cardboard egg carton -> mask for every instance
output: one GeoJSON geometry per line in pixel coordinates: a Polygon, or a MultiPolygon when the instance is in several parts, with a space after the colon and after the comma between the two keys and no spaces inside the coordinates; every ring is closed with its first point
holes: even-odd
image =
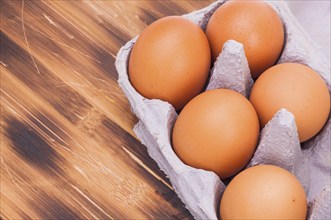
{"type": "MultiPolygon", "coordinates": [[[[165,172],[171,182],[174,189],[192,215],[197,219],[217,219],[219,210],[219,204],[221,196],[226,187],[216,174],[210,171],[193,168],[184,164],[175,154],[171,145],[171,134],[173,126],[178,115],[175,110],[169,103],[155,99],[146,99],[135,90],[130,83],[127,70],[130,52],[137,38],[137,36],[124,45],[117,54],[116,65],[119,76],[118,82],[131,104],[131,109],[140,121],[134,126],[134,131],[143,144],[146,145],[149,154],[157,163],[161,170],[165,172]]],[[[330,187],[331,159],[330,132],[331,126],[330,117],[321,132],[315,137],[300,145],[297,132],[294,116],[285,109],[281,109],[262,130],[259,143],[253,157],[247,167],[259,164],[272,164],[285,168],[298,178],[306,191],[308,204],[308,219],[330,219],[330,187]]],[[[284,49],[278,63],[293,62],[304,64],[309,66],[319,73],[326,83],[330,93],[330,72],[327,62],[301,27],[290,11],[285,2],[275,1],[269,3],[282,19],[286,33],[284,49]]],[[[206,90],[221,88],[227,88],[235,90],[248,97],[253,84],[242,44],[230,39],[224,46],[211,71],[211,76],[206,90]]],[[[182,16],[198,24],[204,31],[212,13],[225,2],[220,0],[207,7],[182,16]]]]}

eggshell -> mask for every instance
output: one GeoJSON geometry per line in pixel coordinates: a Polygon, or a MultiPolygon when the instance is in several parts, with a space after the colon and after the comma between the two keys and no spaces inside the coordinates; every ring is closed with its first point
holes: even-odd
{"type": "Polygon", "coordinates": [[[172,140],[174,151],[184,163],[194,167],[213,171],[223,179],[232,176],[241,170],[248,162],[252,156],[258,141],[259,133],[259,125],[257,116],[253,107],[245,97],[235,91],[226,89],[219,89],[215,90],[210,90],[199,95],[190,101],[181,112],[174,126],[172,140]]]}
{"type": "Polygon", "coordinates": [[[268,165],[259,165],[247,169],[238,174],[229,184],[225,190],[220,203],[220,213],[221,219],[305,219],[307,210],[306,194],[300,183],[295,176],[286,170],[276,166],[268,165]]]}
{"type": "Polygon", "coordinates": [[[169,16],[158,20],[151,24],[142,32],[134,46],[131,53],[129,63],[129,73],[130,81],[137,91],[145,97],[151,99],[159,99],[171,103],[177,110],[182,108],[186,103],[201,91],[208,77],[211,59],[209,44],[207,39],[200,27],[188,20],[178,16],[169,16]]]}
{"type": "Polygon", "coordinates": [[[250,100],[257,112],[259,117],[261,128],[272,118],[274,114],[282,108],[285,108],[294,114],[295,119],[298,130],[300,142],[303,142],[309,139],[318,133],[324,125],[330,112],[330,95],[327,86],[319,75],[312,69],[304,65],[296,63],[284,63],[272,67],[264,72],[254,84],[251,93],[250,100]]]}
{"type": "Polygon", "coordinates": [[[213,60],[215,60],[220,53],[225,42],[232,39],[237,41],[243,44],[248,62],[253,78],[257,78],[263,71],[275,64],[281,53],[284,42],[284,32],[282,22],[276,12],[267,4],[261,1],[228,1],[218,8],[211,17],[207,25],[206,32],[211,47],[213,60]]]}

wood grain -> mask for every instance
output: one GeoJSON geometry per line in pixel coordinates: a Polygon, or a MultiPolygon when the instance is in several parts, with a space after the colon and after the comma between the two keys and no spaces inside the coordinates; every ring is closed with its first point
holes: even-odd
{"type": "Polygon", "coordinates": [[[213,1],[80,1],[76,0],[60,1],[53,0],[41,1],[1,0],[1,158],[1,181],[0,218],[5,219],[187,219],[192,218],[174,192],[168,180],[147,153],[146,149],[135,136],[132,129],[137,120],[131,111],[127,100],[117,83],[117,74],[114,64],[118,50],[124,43],[140,33],[148,24],[161,17],[168,15],[180,15],[204,7],[213,1]]]}

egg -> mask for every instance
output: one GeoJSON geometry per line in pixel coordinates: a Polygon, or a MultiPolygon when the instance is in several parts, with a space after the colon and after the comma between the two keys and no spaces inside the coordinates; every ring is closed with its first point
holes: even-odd
{"type": "Polygon", "coordinates": [[[268,4],[261,1],[228,1],[218,8],[211,17],[207,25],[206,32],[211,48],[213,61],[214,59],[214,62],[222,50],[224,43],[229,40],[235,40],[243,44],[250,69],[252,77],[256,78],[265,70],[275,64],[281,54],[284,43],[284,31],[281,19],[273,9],[268,4]]]}
{"type": "Polygon", "coordinates": [[[258,165],[253,167],[246,169],[233,178],[232,180],[226,188],[221,199],[220,208],[220,213],[221,219],[306,219],[307,206],[306,195],[302,186],[295,176],[283,168],[271,165],[258,165]]]}
{"type": "Polygon", "coordinates": [[[259,124],[257,115],[253,107],[247,99],[239,93],[232,90],[224,89],[217,89],[202,93],[190,101],[183,109],[175,122],[172,134],[172,140],[173,148],[178,157],[186,164],[190,166],[215,172],[222,179],[229,177],[240,171],[248,162],[252,156],[257,144],[259,135],[259,124]]]}
{"type": "Polygon", "coordinates": [[[264,127],[267,122],[272,118],[274,114],[282,108],[289,110],[294,115],[300,141],[301,142],[308,140],[319,132],[325,124],[330,112],[330,95],[327,86],[323,80],[314,70],[307,66],[297,63],[282,63],[284,64],[279,64],[265,71],[256,81],[252,88],[250,96],[250,100],[256,110],[259,118],[260,126],[264,127]]]}
{"type": "Polygon", "coordinates": [[[181,109],[188,101],[201,92],[208,78],[211,60],[211,54],[208,40],[201,28],[185,18],[177,16],[169,16],[158,20],[149,25],[141,34],[134,45],[130,55],[128,68],[130,81],[135,89],[143,96],[149,99],[159,99],[169,102],[177,110],[181,109]]]}

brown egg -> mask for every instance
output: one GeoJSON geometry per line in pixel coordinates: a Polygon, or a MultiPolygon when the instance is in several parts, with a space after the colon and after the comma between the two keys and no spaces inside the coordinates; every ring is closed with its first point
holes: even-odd
{"type": "Polygon", "coordinates": [[[281,54],[284,42],[284,32],[282,22],[278,15],[268,4],[261,1],[228,1],[216,10],[209,20],[206,31],[207,36],[211,47],[213,60],[217,60],[216,59],[222,50],[224,43],[230,39],[235,40],[243,44],[245,52],[251,72],[252,77],[256,78],[265,70],[275,64],[281,54]]]}
{"type": "Polygon", "coordinates": [[[174,126],[172,137],[173,149],[178,156],[184,163],[193,167],[213,171],[223,179],[231,176],[240,171],[248,162],[252,156],[257,144],[259,133],[259,125],[257,115],[253,107],[245,97],[235,91],[226,89],[218,89],[205,92],[197,96],[186,105],[180,114],[174,126]]]}
{"type": "Polygon", "coordinates": [[[129,78],[134,88],[143,96],[150,99],[160,99],[168,102],[174,106],[176,110],[182,109],[184,105],[201,91],[206,82],[209,72],[211,60],[210,48],[207,38],[202,29],[190,21],[181,17],[175,16],[171,16],[157,20],[149,26],[142,32],[134,46],[131,53],[129,63],[129,78]]]}
{"type": "Polygon", "coordinates": [[[229,184],[225,190],[220,203],[220,213],[221,219],[301,219],[305,219],[307,210],[306,194],[302,186],[295,176],[286,170],[276,166],[268,165],[259,165],[247,169],[238,174],[229,184]]]}
{"type": "Polygon", "coordinates": [[[307,66],[296,63],[285,63],[274,66],[263,73],[256,81],[251,91],[250,100],[259,116],[260,126],[264,127],[267,122],[272,118],[274,114],[282,108],[289,110],[294,115],[298,131],[300,142],[306,141],[315,135],[321,130],[327,119],[330,112],[330,95],[327,86],[321,77],[313,70],[307,66]]]}

